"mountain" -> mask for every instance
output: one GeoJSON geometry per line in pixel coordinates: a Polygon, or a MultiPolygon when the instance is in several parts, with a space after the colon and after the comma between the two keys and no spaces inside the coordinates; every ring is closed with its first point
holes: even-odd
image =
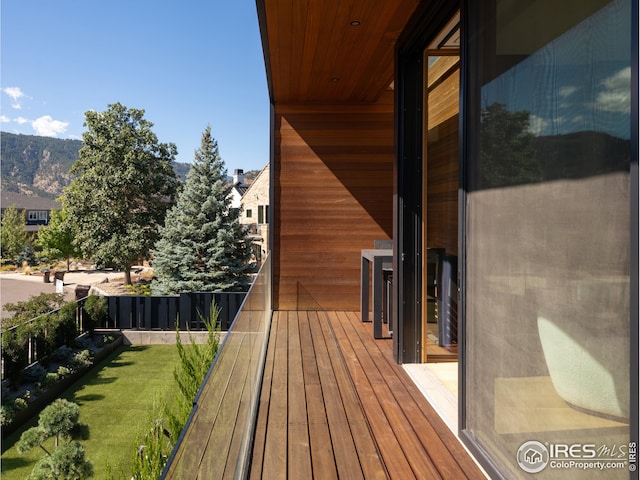
{"type": "Polygon", "coordinates": [[[19,135],[2,132],[0,138],[1,186],[3,191],[22,193],[47,198],[57,198],[73,178],[69,173],[71,166],[78,157],[78,150],[82,147],[82,142],[78,140],[65,140],[48,137],[25,135],[19,135]]]}
{"type": "MultiPolygon", "coordinates": [[[[57,198],[73,178],[69,171],[74,162],[78,159],[78,152],[82,145],[82,141],[29,135],[19,135],[0,131],[0,151],[1,187],[3,191],[21,193],[46,198],[57,198]]],[[[181,181],[185,180],[190,164],[176,162],[173,167],[181,181]]]]}

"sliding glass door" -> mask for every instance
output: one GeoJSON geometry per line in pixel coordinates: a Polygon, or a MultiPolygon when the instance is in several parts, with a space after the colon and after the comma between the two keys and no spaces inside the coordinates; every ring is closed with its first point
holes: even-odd
{"type": "Polygon", "coordinates": [[[458,348],[458,217],[459,161],[460,36],[460,12],[458,11],[427,46],[424,52],[424,109],[425,113],[422,142],[424,147],[422,189],[422,306],[423,362],[457,361],[458,348]]]}
{"type": "Polygon", "coordinates": [[[538,473],[537,478],[629,478],[630,422],[639,405],[630,405],[631,371],[630,304],[635,295],[630,288],[632,275],[637,276],[637,266],[631,263],[631,248],[639,248],[631,233],[631,171],[634,132],[638,130],[637,118],[632,117],[632,60],[632,0],[592,0],[561,2],[550,0],[488,0],[467,2],[468,38],[465,103],[464,303],[465,317],[463,435],[507,478],[529,478],[529,473],[538,473]],[[592,463],[600,459],[607,463],[606,475],[592,463]]]}

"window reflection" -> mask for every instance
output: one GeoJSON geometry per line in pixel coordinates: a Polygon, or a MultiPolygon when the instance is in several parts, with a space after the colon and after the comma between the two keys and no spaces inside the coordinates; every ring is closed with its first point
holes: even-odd
{"type": "MultiPolygon", "coordinates": [[[[629,390],[630,136],[630,60],[630,0],[584,2],[583,7],[564,9],[557,2],[499,1],[482,3],[494,28],[482,28],[480,60],[478,126],[478,149],[467,198],[466,217],[467,430],[514,478],[528,476],[516,463],[517,448],[525,441],[618,444],[628,443],[629,390]],[[552,19],[546,27],[542,19],[552,19]]],[[[584,472],[565,471],[562,478],[583,477],[584,472]]],[[[609,478],[626,478],[627,472],[607,472],[609,478]]],[[[538,477],[551,478],[558,473],[545,470],[538,477]]]]}

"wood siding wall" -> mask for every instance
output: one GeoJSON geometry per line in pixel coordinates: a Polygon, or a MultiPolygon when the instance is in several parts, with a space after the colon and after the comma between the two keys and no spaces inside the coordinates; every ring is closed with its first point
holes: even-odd
{"type": "Polygon", "coordinates": [[[277,105],[275,109],[273,174],[274,204],[274,243],[272,247],[274,258],[274,309],[287,310],[358,310],[360,297],[360,250],[372,247],[374,239],[387,239],[392,237],[393,197],[393,92],[388,90],[377,104],[358,106],[296,105],[277,105]]]}
{"type": "Polygon", "coordinates": [[[441,57],[429,71],[428,90],[428,149],[426,157],[426,219],[426,235],[428,246],[432,248],[445,248],[448,254],[458,255],[458,222],[459,130],[459,57],[441,57]]]}

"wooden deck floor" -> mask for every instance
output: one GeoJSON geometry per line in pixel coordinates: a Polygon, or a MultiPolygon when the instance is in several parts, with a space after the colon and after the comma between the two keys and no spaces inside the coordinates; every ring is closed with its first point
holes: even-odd
{"type": "Polygon", "coordinates": [[[373,340],[370,323],[364,325],[356,312],[274,311],[268,348],[251,463],[251,479],[272,478],[307,479],[317,478],[466,479],[485,478],[477,466],[400,366],[393,361],[391,353],[391,340],[373,340]]]}

